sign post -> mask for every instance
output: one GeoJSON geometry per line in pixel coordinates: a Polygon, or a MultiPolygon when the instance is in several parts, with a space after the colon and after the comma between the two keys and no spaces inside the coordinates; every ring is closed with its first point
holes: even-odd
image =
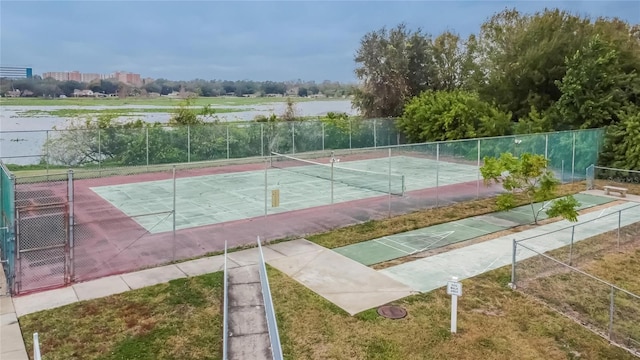
{"type": "Polygon", "coordinates": [[[462,284],[459,282],[457,277],[452,277],[452,280],[447,282],[447,294],[451,295],[452,299],[451,314],[451,333],[457,333],[457,300],[458,296],[462,296],[462,284]]]}

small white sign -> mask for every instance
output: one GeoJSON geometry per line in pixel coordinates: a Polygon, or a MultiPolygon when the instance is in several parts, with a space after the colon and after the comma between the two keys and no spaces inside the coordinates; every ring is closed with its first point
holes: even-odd
{"type": "Polygon", "coordinates": [[[452,281],[448,281],[447,284],[447,293],[448,295],[457,296],[462,296],[462,284],[459,282],[452,281]]]}

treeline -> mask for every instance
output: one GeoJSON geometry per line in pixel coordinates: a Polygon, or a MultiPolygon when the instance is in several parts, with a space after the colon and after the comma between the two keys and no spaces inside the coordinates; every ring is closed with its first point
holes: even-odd
{"type": "Polygon", "coordinates": [[[412,30],[403,24],[391,29],[383,28],[365,35],[356,54],[356,74],[363,84],[355,93],[354,105],[359,108],[364,117],[400,117],[398,125],[411,141],[451,140],[470,137],[493,136],[536,132],[607,127],[607,136],[601,161],[610,166],[640,170],[640,32],[640,26],[632,25],[618,19],[590,19],[558,10],[549,10],[529,15],[513,10],[506,10],[496,14],[484,22],[478,32],[464,39],[449,30],[435,37],[418,30],[412,30]]]}
{"type": "Polygon", "coordinates": [[[157,79],[137,87],[112,80],[99,80],[88,83],[82,83],[75,81],[57,81],[53,79],[43,79],[38,76],[30,79],[0,79],[0,94],[5,94],[13,90],[18,90],[30,97],[49,97],[54,98],[63,95],[69,97],[73,96],[74,90],[91,90],[95,92],[106,94],[116,94],[126,96],[146,96],[154,93],[163,95],[167,95],[173,92],[184,92],[199,96],[211,97],[227,95],[243,96],[248,95],[266,96],[271,95],[305,96],[322,95],[329,97],[339,97],[352,95],[354,89],[354,85],[326,80],[321,83],[300,80],[283,82],[267,81],[262,82],[247,80],[232,81],[226,80],[209,80],[197,79],[189,81],[173,81],[165,79],[157,79]]]}

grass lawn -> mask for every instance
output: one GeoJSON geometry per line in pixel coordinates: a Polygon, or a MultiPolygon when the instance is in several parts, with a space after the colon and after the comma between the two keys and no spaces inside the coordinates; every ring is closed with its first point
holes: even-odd
{"type": "MultiPolygon", "coordinates": [[[[134,98],[130,97],[125,99],[113,98],[77,98],[55,99],[33,98],[0,98],[0,105],[7,106],[107,106],[140,105],[173,106],[177,105],[183,101],[182,99],[173,99],[164,97],[158,98],[134,98]]],[[[286,101],[287,97],[258,97],[254,98],[244,97],[199,97],[194,100],[193,105],[197,106],[201,106],[209,104],[214,105],[232,105],[236,106],[266,104],[286,101]]],[[[292,100],[296,102],[309,101],[338,100],[343,100],[336,98],[326,98],[318,99],[293,97],[292,100]]]]}
{"type": "MultiPolygon", "coordinates": [[[[632,355],[547,307],[534,298],[509,289],[510,267],[504,267],[464,281],[465,292],[459,303],[458,335],[451,335],[449,331],[450,297],[441,289],[425,294],[414,295],[395,303],[408,310],[408,316],[400,320],[387,320],[378,316],[375,309],[367,310],[353,317],[297,282],[276,270],[269,267],[270,282],[284,351],[287,359],[587,359],[636,359],[632,355]]],[[[165,284],[31,314],[19,319],[30,352],[32,348],[30,333],[39,332],[42,352],[46,359],[211,359],[220,358],[221,340],[222,273],[218,272],[200,277],[176,280],[165,284]]],[[[427,210],[395,219],[371,222],[315,236],[315,242],[335,246],[369,239],[378,236],[491,211],[495,199],[486,199],[439,209],[427,210]]],[[[583,265],[593,274],[607,274],[621,281],[632,290],[640,288],[636,274],[640,272],[640,251],[606,253],[583,265]]],[[[562,186],[563,195],[584,189],[584,183],[562,186]]],[[[580,284],[571,283],[580,290],[580,284]]]]}
{"type": "MultiPolygon", "coordinates": [[[[459,301],[458,335],[449,333],[450,298],[442,288],[430,293],[411,296],[395,303],[408,310],[408,316],[400,320],[390,320],[379,317],[374,308],[353,317],[277,270],[270,268],[269,275],[283,348],[286,359],[559,359],[635,359],[632,355],[616,347],[569,319],[549,309],[533,299],[509,289],[510,269],[505,267],[462,282],[466,291],[459,301]]],[[[176,280],[169,283],[28,315],[19,319],[24,334],[39,332],[43,357],[50,359],[220,359],[221,335],[221,292],[222,276],[219,272],[194,278],[176,280]]],[[[31,337],[26,336],[27,349],[32,349],[31,337]]],[[[630,272],[640,271],[640,265],[637,261],[630,272]]]]}

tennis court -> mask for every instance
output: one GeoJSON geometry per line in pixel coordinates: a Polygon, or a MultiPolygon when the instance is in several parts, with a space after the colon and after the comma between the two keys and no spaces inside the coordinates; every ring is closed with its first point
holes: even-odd
{"type": "MultiPolygon", "coordinates": [[[[365,265],[371,265],[450,245],[525,224],[533,222],[531,207],[526,205],[508,211],[498,212],[436,225],[416,230],[393,235],[334,249],[337,252],[365,265]]],[[[588,194],[577,194],[573,196],[581,203],[580,210],[612,202],[612,199],[588,194]]],[[[533,208],[539,209],[544,204],[536,203],[533,208]]],[[[546,214],[541,212],[540,219],[546,218],[546,214]]]]}
{"type": "MultiPolygon", "coordinates": [[[[263,170],[246,171],[178,178],[175,184],[176,229],[183,229],[275,214],[356,200],[384,196],[390,193],[394,196],[410,196],[411,191],[477,180],[477,168],[473,166],[440,162],[438,166],[439,179],[436,179],[435,160],[398,156],[350,161],[335,161],[332,168],[329,156],[313,162],[283,155],[273,157],[263,170]],[[272,195],[274,189],[279,191],[279,203],[274,205],[272,195]]],[[[174,184],[172,179],[93,187],[90,189],[131,218],[151,233],[158,233],[172,230],[174,221],[170,218],[173,207],[174,184]]]]}

